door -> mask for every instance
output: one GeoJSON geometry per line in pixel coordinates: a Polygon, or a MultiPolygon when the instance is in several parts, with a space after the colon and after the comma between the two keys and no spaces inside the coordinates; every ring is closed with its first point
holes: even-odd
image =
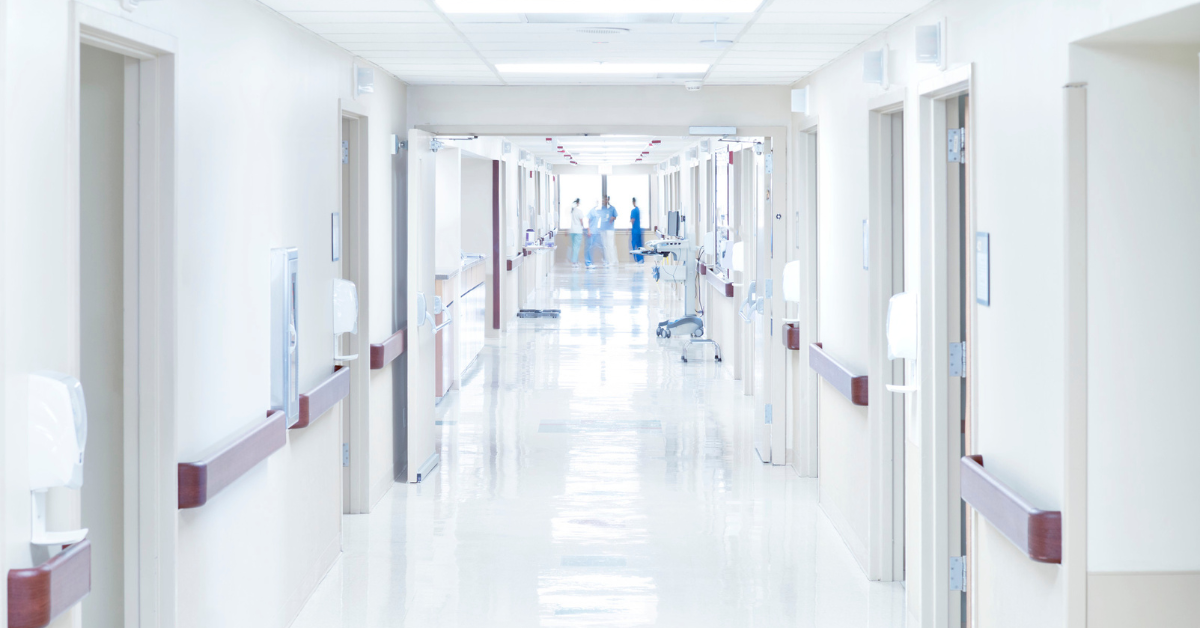
{"type": "Polygon", "coordinates": [[[433,383],[435,352],[432,309],[435,292],[435,199],[436,165],[435,153],[431,149],[432,133],[410,129],[408,150],[407,273],[408,294],[407,317],[409,322],[407,355],[409,380],[407,389],[414,392],[408,396],[408,482],[417,482],[419,476],[437,463],[433,383]]]}
{"type": "Polygon", "coordinates": [[[770,402],[767,372],[771,352],[767,344],[770,333],[770,295],[772,291],[771,280],[771,223],[765,198],[765,187],[762,156],[748,149],[741,152],[745,160],[750,206],[753,223],[755,245],[754,260],[756,287],[755,299],[757,304],[752,313],[753,394],[756,406],[755,448],[761,462],[772,463],[771,436],[774,409],[770,402]]]}
{"type": "MultiPolygon", "coordinates": [[[[126,607],[126,588],[134,589],[137,581],[128,582],[125,565],[128,556],[136,556],[136,547],[127,544],[125,496],[126,408],[136,414],[136,320],[137,286],[126,286],[126,268],[136,272],[136,250],[126,246],[126,180],[136,180],[136,161],[128,163],[125,152],[126,104],[136,116],[137,104],[135,97],[126,102],[126,74],[130,65],[132,87],[136,88],[137,64],[119,54],[90,46],[80,46],[80,245],[79,262],[80,292],[80,381],[84,387],[89,421],[81,502],[82,527],[87,528],[92,547],[92,593],[82,602],[84,628],[124,628],[127,611],[136,623],[136,606],[126,607]]],[[[131,211],[129,220],[136,226],[136,211],[131,211]]]]}
{"type": "MultiPolygon", "coordinates": [[[[969,98],[965,94],[946,101],[947,138],[960,137],[956,162],[952,149],[947,149],[946,196],[946,323],[948,355],[952,356],[947,393],[947,468],[949,475],[946,498],[948,543],[950,556],[962,556],[964,561],[964,578],[971,572],[968,551],[970,530],[959,488],[959,460],[970,453],[971,399],[970,367],[972,282],[967,280],[972,276],[972,256],[967,254],[971,241],[970,186],[966,138],[969,116],[969,98]],[[962,343],[962,357],[955,366],[956,343],[962,343]]],[[[966,602],[968,597],[955,591],[949,598],[949,626],[966,625],[969,612],[966,602]]],[[[966,590],[971,586],[964,581],[966,590]]]]}
{"type": "Polygon", "coordinates": [[[343,450],[343,513],[368,513],[370,508],[371,467],[370,460],[371,441],[369,407],[369,283],[368,279],[369,245],[366,203],[367,176],[369,171],[366,141],[368,121],[365,117],[343,113],[340,122],[341,128],[340,151],[341,200],[339,210],[331,219],[331,243],[335,237],[340,244],[340,250],[331,249],[331,260],[335,253],[336,276],[354,283],[358,294],[358,334],[342,334],[337,349],[341,355],[359,355],[357,359],[341,362],[350,372],[350,394],[341,402],[343,443],[349,446],[348,460],[343,450]]]}
{"type": "Polygon", "coordinates": [[[872,449],[881,453],[870,460],[871,485],[868,575],[872,580],[903,581],[906,520],[905,500],[906,450],[905,427],[906,406],[912,397],[904,390],[906,359],[892,359],[887,329],[890,302],[893,296],[905,292],[903,112],[870,114],[871,152],[871,204],[868,225],[870,247],[864,265],[869,267],[869,383],[871,404],[868,408],[869,437],[872,449]]]}

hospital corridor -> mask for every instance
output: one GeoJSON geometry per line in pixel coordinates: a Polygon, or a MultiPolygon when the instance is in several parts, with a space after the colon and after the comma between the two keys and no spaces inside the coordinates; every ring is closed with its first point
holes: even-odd
{"type": "Polygon", "coordinates": [[[751,626],[766,623],[809,626],[903,626],[904,593],[897,583],[871,583],[859,577],[852,557],[819,512],[815,483],[782,468],[763,465],[753,452],[753,405],[715,361],[682,363],[676,352],[661,352],[653,331],[660,310],[649,275],[641,270],[578,272],[562,269],[552,275],[537,301],[562,307],[562,319],[522,319],[500,346],[486,348],[461,386],[437,408],[441,471],[410,490],[392,490],[369,516],[346,520],[344,553],[293,626],[751,626]]]}
{"type": "Polygon", "coordinates": [[[1200,54],[1200,0],[0,0],[0,560],[5,628],[1200,628],[1200,416],[1191,396],[1200,372],[1200,54]]]}

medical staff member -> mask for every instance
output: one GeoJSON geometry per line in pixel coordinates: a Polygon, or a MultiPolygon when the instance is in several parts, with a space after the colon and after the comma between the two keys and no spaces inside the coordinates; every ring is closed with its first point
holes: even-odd
{"type": "Polygon", "coordinates": [[[586,241],[586,245],[585,259],[587,267],[591,268],[595,265],[593,261],[593,249],[597,247],[602,247],[600,230],[601,218],[601,211],[599,207],[593,207],[588,214],[588,227],[585,231],[586,241]]]}
{"type": "Polygon", "coordinates": [[[601,210],[601,224],[600,228],[603,235],[603,239],[606,262],[606,266],[612,266],[617,265],[617,256],[615,244],[615,223],[617,215],[615,208],[611,205],[609,197],[604,196],[604,206],[601,210]]]}
{"type": "MultiPolygon", "coordinates": [[[[631,213],[631,235],[630,246],[631,250],[643,247],[643,239],[642,230],[640,222],[640,210],[637,204],[637,198],[632,199],[633,206],[631,213]]],[[[640,264],[645,262],[643,255],[634,255],[636,262],[640,264]]]]}
{"type": "Polygon", "coordinates": [[[573,267],[578,267],[580,250],[582,245],[586,225],[585,221],[586,217],[580,206],[580,199],[576,198],[571,206],[569,231],[571,239],[570,260],[573,267]]]}

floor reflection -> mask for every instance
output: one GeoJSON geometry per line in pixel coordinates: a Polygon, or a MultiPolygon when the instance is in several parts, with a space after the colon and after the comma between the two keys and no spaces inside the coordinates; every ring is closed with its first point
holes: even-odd
{"type": "Polygon", "coordinates": [[[600,271],[562,269],[552,276],[533,307],[561,308],[561,319],[519,319],[512,333],[489,344],[465,374],[463,388],[450,394],[438,408],[442,466],[422,485],[397,484],[370,515],[345,517],[344,553],[302,612],[295,627],[564,626],[804,626],[837,628],[903,626],[903,586],[868,582],[816,504],[816,481],[798,478],[790,469],[760,464],[752,446],[753,404],[726,368],[708,359],[681,363],[677,342],[656,340],[652,330],[663,316],[656,286],[642,268],[600,271]]]}

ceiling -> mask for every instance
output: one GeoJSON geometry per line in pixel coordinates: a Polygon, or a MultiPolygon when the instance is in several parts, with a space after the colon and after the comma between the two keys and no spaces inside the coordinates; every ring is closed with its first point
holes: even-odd
{"type": "Polygon", "coordinates": [[[703,139],[696,137],[666,137],[631,135],[606,135],[538,137],[507,137],[517,146],[550,164],[565,165],[573,161],[580,166],[605,165],[633,165],[639,163],[650,165],[656,164],[703,139]],[[564,150],[559,152],[559,146],[564,150]]]}
{"type": "Polygon", "coordinates": [[[701,78],[705,84],[790,84],[829,62],[929,2],[925,0],[611,0],[262,0],[266,5],[343,48],[374,63],[410,84],[540,85],[611,84],[677,84],[701,78]],[[701,64],[709,68],[705,72],[613,73],[510,73],[502,65],[533,63],[701,64]],[[496,7],[503,9],[506,5],[530,13],[458,13],[455,8],[496,7]],[[572,11],[573,6],[591,10],[598,6],[629,13],[583,13],[572,11]],[[696,13],[720,7],[743,11],[731,13],[696,13]],[[701,42],[715,39],[733,42],[714,47],[701,42]],[[588,33],[584,30],[627,29],[608,33],[588,33]],[[562,13],[539,12],[538,4],[562,13]]]}

